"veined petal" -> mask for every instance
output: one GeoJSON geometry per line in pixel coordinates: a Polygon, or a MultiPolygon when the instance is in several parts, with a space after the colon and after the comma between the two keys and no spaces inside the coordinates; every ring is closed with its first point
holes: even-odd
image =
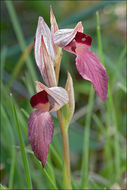
{"type": "Polygon", "coordinates": [[[43,40],[43,37],[42,40],[42,45],[40,49],[40,54],[41,62],[43,62],[42,66],[40,67],[41,69],[41,73],[44,80],[47,85],[47,86],[52,87],[52,86],[56,86],[56,78],[54,69],[54,65],[50,56],[49,56],[45,46],[45,44],[43,40]]]}
{"type": "Polygon", "coordinates": [[[74,29],[61,29],[56,31],[54,35],[54,43],[59,46],[61,47],[65,47],[66,46],[74,39],[77,32],[83,32],[83,27],[81,22],[79,22],[74,29]]]}
{"type": "Polygon", "coordinates": [[[38,66],[43,78],[45,82],[48,86],[56,86],[56,81],[54,67],[54,63],[53,63],[55,60],[54,50],[51,38],[51,33],[47,25],[44,21],[42,17],[39,17],[39,19],[36,33],[35,38],[35,44],[34,48],[35,58],[37,65],[38,66]]]}
{"type": "Polygon", "coordinates": [[[75,107],[75,104],[74,91],[72,78],[69,72],[68,71],[68,75],[65,88],[67,90],[69,98],[68,107],[69,105],[69,111],[70,117],[69,115],[70,119],[71,119],[73,115],[75,107]]]}
{"type": "Polygon", "coordinates": [[[44,168],[47,160],[47,158],[49,145],[52,139],[53,135],[53,124],[52,119],[49,113],[48,112],[44,112],[44,113],[37,110],[34,111],[33,110],[29,118],[28,123],[28,137],[33,150],[35,155],[42,163],[42,164],[44,168]]]}
{"type": "Polygon", "coordinates": [[[108,79],[106,71],[104,67],[101,63],[99,59],[95,54],[96,53],[91,52],[89,47],[87,45],[79,43],[76,43],[76,56],[77,54],[76,63],[77,69],[81,76],[85,79],[92,82],[93,84],[93,86],[97,93],[103,101],[105,101],[107,96],[108,83],[108,79]]]}
{"type": "Polygon", "coordinates": [[[48,96],[47,92],[43,90],[44,91],[41,91],[31,97],[30,102],[32,107],[37,109],[41,111],[42,112],[44,112],[49,111],[50,105],[48,98],[48,96]]]}
{"type": "Polygon", "coordinates": [[[47,92],[49,101],[50,103],[50,111],[53,112],[59,110],[63,105],[67,104],[69,100],[67,91],[64,88],[60,87],[53,87],[49,88],[44,85],[41,83],[37,81],[36,82],[36,88],[39,92],[42,89],[47,92]]]}
{"type": "Polygon", "coordinates": [[[54,15],[53,12],[51,5],[50,8],[50,17],[51,29],[51,33],[54,50],[55,56],[55,63],[54,67],[55,65],[56,79],[58,84],[59,72],[60,66],[62,55],[62,48],[58,47],[59,46],[55,45],[54,40],[54,33],[58,30],[58,26],[54,15]]]}
{"type": "Polygon", "coordinates": [[[42,36],[48,53],[50,57],[54,60],[55,60],[54,51],[51,38],[51,33],[49,28],[48,25],[47,25],[42,17],[39,17],[38,22],[36,33],[35,38],[35,58],[37,61],[37,65],[39,65],[39,61],[38,60],[40,56],[37,56],[40,54],[41,38],[42,36]]]}

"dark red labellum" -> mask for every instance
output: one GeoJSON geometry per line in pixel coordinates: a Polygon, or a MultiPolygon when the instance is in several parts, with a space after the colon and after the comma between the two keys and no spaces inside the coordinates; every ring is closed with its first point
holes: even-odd
{"type": "Polygon", "coordinates": [[[88,45],[90,46],[92,41],[92,37],[80,32],[77,32],[77,33],[75,37],[76,42],[88,45]]]}
{"type": "Polygon", "coordinates": [[[46,91],[44,91],[44,90],[32,96],[30,100],[31,106],[34,107],[39,104],[44,104],[48,102],[49,102],[48,98],[47,94],[48,95],[46,91]]]}

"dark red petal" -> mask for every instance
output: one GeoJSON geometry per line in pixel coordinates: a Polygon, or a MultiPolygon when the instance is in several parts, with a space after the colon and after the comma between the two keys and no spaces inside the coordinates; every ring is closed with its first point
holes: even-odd
{"type": "Polygon", "coordinates": [[[47,161],[47,158],[49,145],[52,139],[53,135],[53,129],[54,131],[52,119],[49,113],[47,112],[41,112],[37,110],[34,111],[33,110],[29,118],[28,123],[28,137],[31,145],[35,155],[42,163],[42,164],[44,168],[47,161]]]}
{"type": "Polygon", "coordinates": [[[92,37],[83,33],[79,32],[78,31],[75,37],[76,42],[84,44],[91,46],[92,38],[92,37]]]}
{"type": "Polygon", "coordinates": [[[31,97],[30,102],[32,107],[35,107],[39,104],[45,104],[49,102],[47,94],[47,92],[43,90],[43,91],[40,92],[36,94],[31,97]]]}

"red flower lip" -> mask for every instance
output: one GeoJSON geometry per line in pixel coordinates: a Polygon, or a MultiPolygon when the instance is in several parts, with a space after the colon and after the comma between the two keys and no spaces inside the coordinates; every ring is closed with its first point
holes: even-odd
{"type": "Polygon", "coordinates": [[[76,40],[76,42],[88,45],[89,46],[91,46],[92,41],[92,37],[80,32],[77,32],[77,33],[74,39],[76,40]]]}
{"type": "Polygon", "coordinates": [[[49,102],[48,98],[47,94],[48,95],[46,91],[44,91],[44,90],[40,92],[31,97],[30,101],[31,105],[33,108],[37,106],[39,104],[44,104],[49,102]]]}

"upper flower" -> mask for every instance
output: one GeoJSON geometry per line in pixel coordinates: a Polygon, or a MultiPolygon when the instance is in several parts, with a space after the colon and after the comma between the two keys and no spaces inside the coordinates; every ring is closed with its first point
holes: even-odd
{"type": "Polygon", "coordinates": [[[54,42],[55,44],[76,55],[76,66],[78,71],[83,78],[93,83],[93,86],[96,91],[102,100],[105,101],[107,96],[108,83],[108,79],[105,68],[104,67],[101,63],[98,57],[94,53],[90,51],[92,39],[92,37],[83,33],[83,27],[81,22],[80,21],[74,29],[61,29],[56,31],[54,35],[54,42]]]}
{"type": "Polygon", "coordinates": [[[34,53],[36,62],[38,67],[45,82],[47,86],[51,87],[53,86],[57,86],[57,84],[54,67],[56,62],[56,58],[59,54],[58,49],[54,43],[54,38],[53,40],[54,35],[54,31],[55,33],[58,29],[57,23],[55,17],[53,13],[52,8],[50,8],[50,16],[51,28],[51,32],[48,26],[42,17],[39,17],[38,22],[37,28],[35,36],[35,38],[34,53]]]}

